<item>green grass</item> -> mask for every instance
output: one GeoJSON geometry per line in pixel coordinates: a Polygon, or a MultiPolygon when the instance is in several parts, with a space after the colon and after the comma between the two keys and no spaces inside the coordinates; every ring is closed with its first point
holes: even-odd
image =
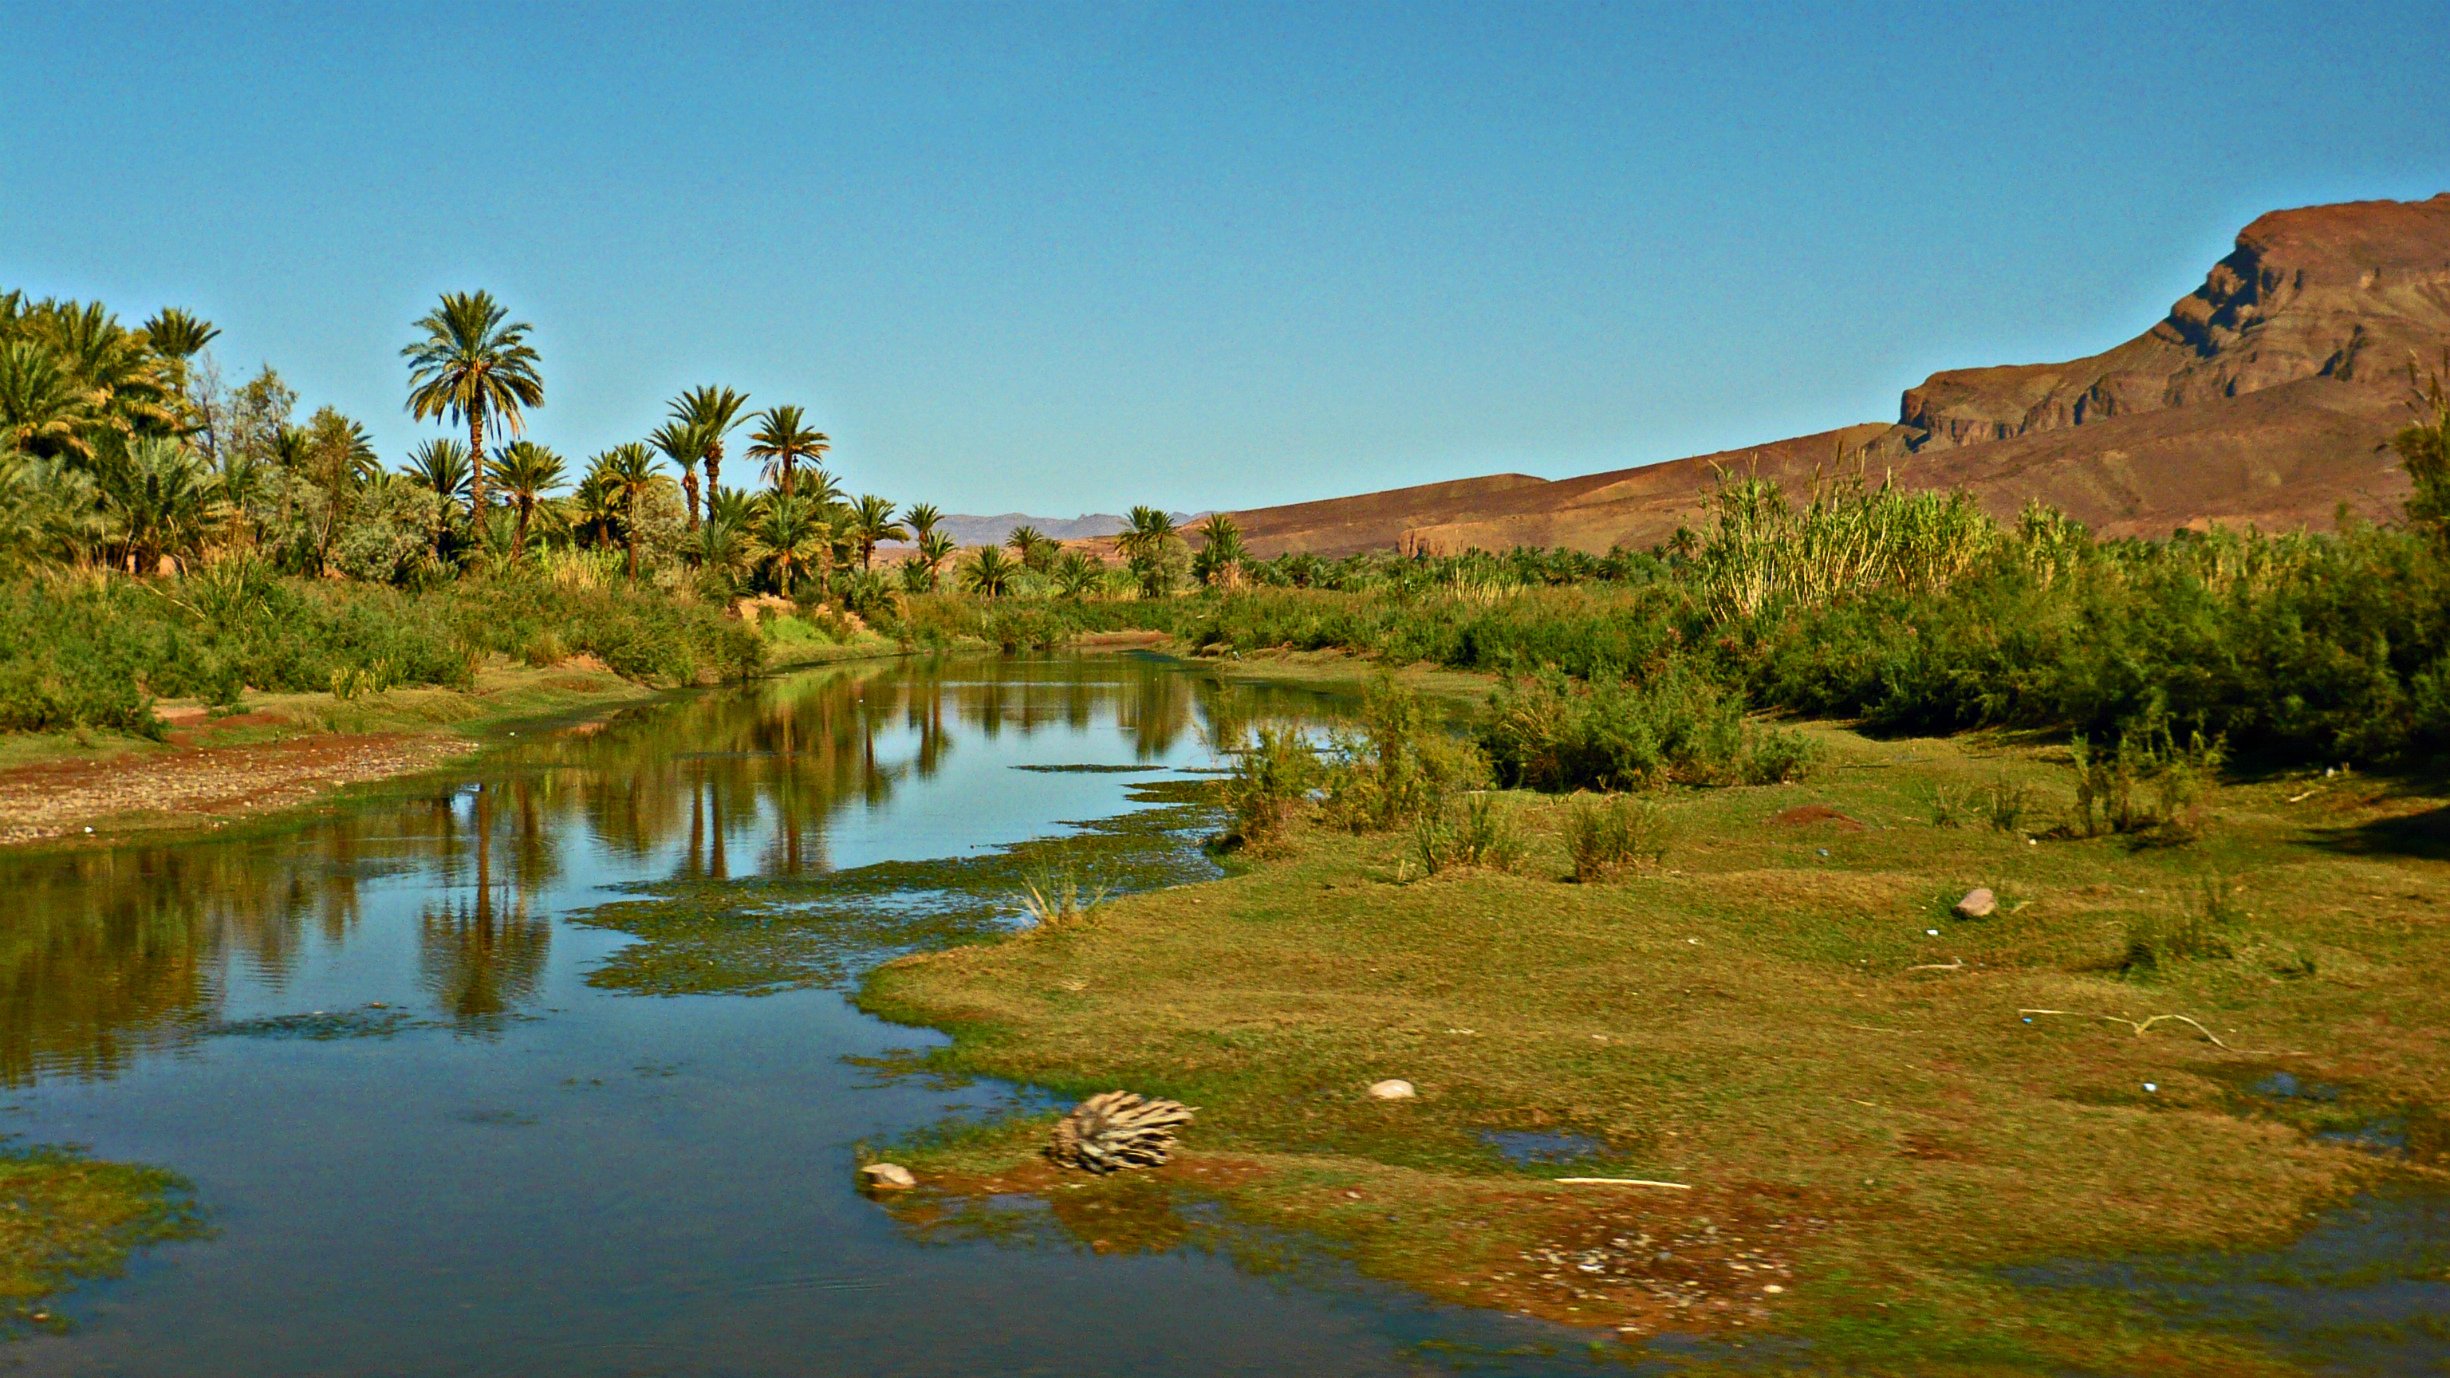
{"type": "MultiPolygon", "coordinates": [[[[1809,784],[1673,790],[1677,842],[1663,869],[1618,884],[1569,884],[1572,800],[1514,795],[1521,861],[1421,878],[1405,835],[1293,825],[1273,858],[1219,882],[1122,898],[1065,932],[894,962],[867,980],[866,1008],[954,1033],[932,1066],[1085,1093],[1120,1086],[1203,1106],[1174,1185],[1223,1199],[1243,1220],[1337,1239],[1369,1271],[1451,1299],[1593,1324],[1792,1334],[1827,1371],[2046,1372],[2091,1366],[2175,1373],[2290,1372],[2290,1360],[2231,1333],[2179,1331],[2112,1298],[2013,1287],[1996,1270],[2049,1258],[2269,1244],[2391,1165],[2312,1136],[2316,1118],[2398,1113],[2432,1124],[2450,1006],[2450,940],[2430,917],[2450,901],[2450,872],[2403,844],[2441,800],[2359,780],[2276,779],[2218,790],[2197,840],[2178,844],[1931,823],[1931,792],[2021,786],[2020,825],[2039,830],[2076,808],[2068,752],[1989,739],[1890,739],[1812,726],[1823,772],[1809,784]],[[1487,1129],[1567,1129],[1608,1145],[1600,1175],[1680,1180],[1692,1193],[1551,1185],[1574,1168],[1510,1166],[1477,1136],[1487,1129]],[[2214,876],[2225,942],[2138,967],[2126,960],[2137,927],[2200,919],[2214,876]],[[2346,1089],[2323,1108],[2264,1101],[2238,1089],[2274,1066],[2346,1089]],[[1977,883],[1999,891],[2000,914],[1969,924],[1948,906],[1977,883]],[[1379,1104],[1362,1088],[1390,1075],[1416,1082],[1420,1100],[1379,1104]],[[1612,1242],[1686,1238],[1670,1264],[1612,1242]],[[2169,1012],[2198,1018],[2227,1049],[2182,1024],[2121,1025],[2169,1012]],[[1807,803],[1860,823],[1772,821],[1807,803]],[[1597,1250],[1598,1273],[1537,1262],[1597,1250]]],[[[1053,1186],[1030,1162],[1040,1125],[895,1153],[947,1181],[1053,1186]]]]}

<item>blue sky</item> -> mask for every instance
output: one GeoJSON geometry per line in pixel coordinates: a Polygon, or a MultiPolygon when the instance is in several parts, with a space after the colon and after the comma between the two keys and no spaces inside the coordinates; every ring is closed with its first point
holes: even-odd
{"type": "Polygon", "coordinates": [[[2277,206],[2450,190],[2450,45],[2438,6],[1181,5],[95,5],[10,5],[0,39],[0,285],[104,299],[132,320],[177,303],[219,322],[225,373],[271,361],[305,397],[365,419],[390,458],[425,433],[404,415],[400,345],[438,291],[484,285],[537,327],[549,392],[531,433],[577,458],[647,431],[675,391],[714,380],[812,410],[852,486],[969,511],[1251,506],[1508,469],[1564,477],[1893,415],[1897,393],[1936,368],[2073,356],[2135,334],[2193,286],[2251,216],[2277,206]]]}

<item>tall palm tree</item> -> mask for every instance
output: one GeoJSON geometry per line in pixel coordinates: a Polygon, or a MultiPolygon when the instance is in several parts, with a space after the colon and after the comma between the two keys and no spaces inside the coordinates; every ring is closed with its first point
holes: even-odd
{"type": "Polygon", "coordinates": [[[597,461],[621,496],[624,540],[627,553],[627,575],[631,582],[636,582],[638,565],[638,506],[640,499],[666,480],[655,469],[656,455],[645,445],[630,441],[607,452],[597,461]]]}
{"type": "Polygon", "coordinates": [[[794,493],[795,465],[803,459],[815,465],[830,448],[830,437],[806,424],[801,406],[785,404],[765,409],[752,419],[758,424],[751,434],[746,456],[764,461],[762,476],[775,484],[783,495],[790,496],[794,493]]]}
{"type": "Polygon", "coordinates": [[[908,526],[915,540],[922,543],[941,526],[944,519],[938,508],[930,503],[917,503],[905,509],[903,519],[908,526]]]}
{"type": "MultiPolygon", "coordinates": [[[[415,324],[424,335],[401,351],[410,363],[409,411],[415,419],[447,418],[468,425],[470,455],[484,455],[488,432],[516,437],[523,432],[523,409],[543,406],[544,397],[537,352],[526,342],[532,325],[507,320],[507,312],[485,291],[443,294],[439,306],[415,324]]],[[[472,518],[480,519],[485,502],[483,470],[481,465],[473,471],[468,504],[472,518]]]]}
{"type": "Polygon", "coordinates": [[[673,420],[702,431],[704,447],[702,453],[708,487],[718,486],[726,435],[741,423],[747,395],[727,387],[708,385],[689,390],[670,405],[669,414],[673,420]]]}
{"type": "Polygon", "coordinates": [[[700,520],[700,482],[696,466],[708,454],[708,441],[697,426],[677,421],[661,426],[648,437],[648,442],[680,470],[682,488],[686,501],[689,529],[695,532],[700,520]]]}
{"type": "Polygon", "coordinates": [[[220,334],[218,327],[180,308],[169,307],[161,310],[145,323],[143,330],[152,349],[165,358],[186,361],[201,352],[210,341],[220,334]]]}
{"type": "Polygon", "coordinates": [[[905,540],[909,535],[908,529],[894,520],[895,506],[881,496],[870,494],[861,496],[852,510],[852,528],[863,570],[872,568],[873,553],[879,542],[905,540]]]}
{"type": "Polygon", "coordinates": [[[521,438],[505,447],[492,465],[493,474],[499,487],[514,505],[516,516],[512,547],[512,560],[523,557],[525,540],[536,505],[565,479],[565,463],[561,456],[545,447],[521,438]]]}

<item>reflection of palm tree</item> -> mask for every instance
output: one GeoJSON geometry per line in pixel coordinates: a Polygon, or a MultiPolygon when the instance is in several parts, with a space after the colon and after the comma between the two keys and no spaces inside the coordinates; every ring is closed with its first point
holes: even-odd
{"type": "Polygon", "coordinates": [[[481,894],[476,902],[429,907],[422,917],[420,953],[425,985],[451,1017],[464,1023],[482,1023],[496,1018],[536,993],[550,944],[550,923],[521,912],[498,916],[481,894]]]}

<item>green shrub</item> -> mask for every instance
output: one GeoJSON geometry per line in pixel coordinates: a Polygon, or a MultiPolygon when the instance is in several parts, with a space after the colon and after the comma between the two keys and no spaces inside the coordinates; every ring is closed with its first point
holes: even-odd
{"type": "Polygon", "coordinates": [[[1435,723],[1421,697],[1382,676],[1365,694],[1358,732],[1338,734],[1331,739],[1330,762],[1325,774],[1325,810],[1329,819],[1354,830],[1385,830],[1437,810],[1449,795],[1486,786],[1489,780],[1488,764],[1475,745],[1454,736],[1435,723]]]}
{"type": "Polygon", "coordinates": [[[1553,671],[1500,688],[1481,739],[1499,779],[1508,785],[1558,792],[1587,788],[1612,791],[1676,782],[1716,784],[1772,783],[1802,777],[1816,758],[1811,742],[1791,730],[1764,727],[1749,720],[1741,697],[1722,689],[1676,660],[1641,682],[1603,682],[1575,685],[1553,671]]]}
{"type": "Polygon", "coordinates": [[[1221,841],[1228,847],[1262,845],[1276,839],[1290,820],[1306,804],[1322,773],[1318,753],[1296,725],[1264,724],[1253,729],[1249,742],[1236,751],[1222,790],[1229,815],[1228,829],[1221,841]]]}
{"type": "Polygon", "coordinates": [[[1479,790],[1419,817],[1415,824],[1411,859],[1426,876],[1453,869],[1480,868],[1509,871],[1521,864],[1525,845],[1511,807],[1500,795],[1479,790]]]}
{"type": "Polygon", "coordinates": [[[1660,867],[1673,837],[1673,823],[1664,804],[1654,796],[1621,794],[1602,798],[1578,798],[1568,816],[1566,840],[1576,882],[1589,883],[1613,878],[1629,870],[1660,867]]]}

